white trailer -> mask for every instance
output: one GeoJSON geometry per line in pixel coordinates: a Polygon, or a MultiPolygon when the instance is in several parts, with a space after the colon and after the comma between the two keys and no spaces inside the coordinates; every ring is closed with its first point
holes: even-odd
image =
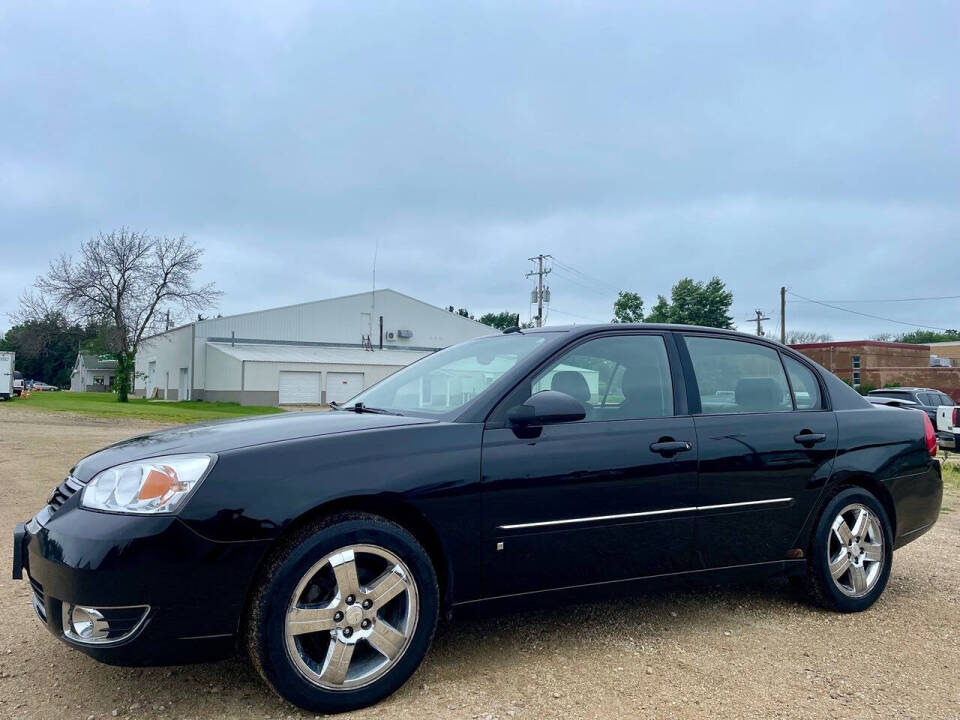
{"type": "Polygon", "coordinates": [[[0,399],[7,400],[14,394],[15,353],[7,351],[0,351],[0,399]]]}

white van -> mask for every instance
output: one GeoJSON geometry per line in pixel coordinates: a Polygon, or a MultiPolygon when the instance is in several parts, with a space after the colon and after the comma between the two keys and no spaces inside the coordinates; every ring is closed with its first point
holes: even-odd
{"type": "Polygon", "coordinates": [[[15,352],[0,351],[0,399],[4,400],[8,400],[14,393],[15,352]]]}

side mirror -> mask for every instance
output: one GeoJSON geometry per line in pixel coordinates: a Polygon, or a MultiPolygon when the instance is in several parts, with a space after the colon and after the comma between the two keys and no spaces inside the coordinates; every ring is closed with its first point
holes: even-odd
{"type": "Polygon", "coordinates": [[[586,418],[585,408],[582,403],[566,393],[552,390],[544,390],[533,395],[522,404],[509,410],[507,414],[508,421],[515,427],[533,427],[542,425],[577,421],[586,418]]]}

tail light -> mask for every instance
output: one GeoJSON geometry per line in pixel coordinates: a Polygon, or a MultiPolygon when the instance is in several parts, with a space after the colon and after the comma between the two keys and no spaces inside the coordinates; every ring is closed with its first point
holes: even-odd
{"type": "Polygon", "coordinates": [[[932,422],[926,412],[922,413],[925,429],[925,440],[928,451],[931,457],[936,457],[938,449],[936,435],[932,422]]]}
{"type": "Polygon", "coordinates": [[[960,407],[954,406],[952,413],[952,426],[956,427],[958,424],[958,410],[960,410],[960,407]]]}

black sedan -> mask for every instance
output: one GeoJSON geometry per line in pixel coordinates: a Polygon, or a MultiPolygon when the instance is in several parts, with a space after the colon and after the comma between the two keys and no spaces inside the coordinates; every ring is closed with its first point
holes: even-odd
{"type": "Polygon", "coordinates": [[[939,515],[942,484],[933,428],[925,414],[872,406],[836,377],[786,347],[748,335],[686,326],[614,325],[513,331],[456,345],[403,369],[330,413],[301,413],[185,427],[132,438],[82,459],[32,520],[16,529],[14,577],[28,573],[37,615],[54,636],[101,661],[119,664],[175,663],[246,652],[270,686],[293,703],[317,712],[351,710],[380,700],[401,685],[423,660],[440,615],[501,599],[514,608],[543,595],[585,597],[667,579],[714,581],[748,575],[791,575],[819,604],[844,613],[871,607],[885,588],[895,550],[929,530],[939,515]]]}

